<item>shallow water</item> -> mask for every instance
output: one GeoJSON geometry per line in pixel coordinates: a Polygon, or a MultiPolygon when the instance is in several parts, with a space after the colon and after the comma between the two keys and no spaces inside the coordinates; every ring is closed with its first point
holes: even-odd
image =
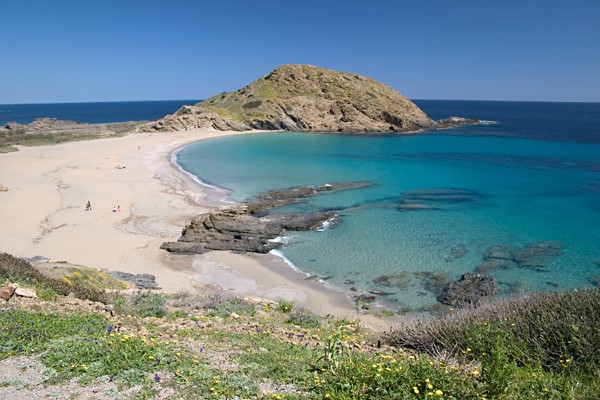
{"type": "MultiPolygon", "coordinates": [[[[241,201],[272,189],[337,182],[366,181],[374,183],[371,187],[321,195],[291,207],[297,212],[340,207],[341,222],[320,232],[291,232],[281,252],[303,272],[318,275],[332,285],[380,293],[379,299],[390,301],[399,307],[415,309],[436,304],[435,294],[425,274],[438,273],[437,278],[456,280],[464,273],[473,271],[484,262],[485,251],[491,246],[504,246],[515,256],[531,243],[546,242],[561,248],[519,264],[510,261],[504,268],[489,270],[504,294],[591,286],[590,281],[600,272],[600,140],[596,140],[595,124],[573,126],[582,113],[571,113],[572,105],[563,107],[562,122],[544,137],[543,104],[482,102],[478,109],[470,101],[464,113],[453,112],[460,102],[446,102],[448,113],[490,120],[488,124],[413,135],[354,136],[325,134],[273,133],[220,138],[191,145],[178,154],[179,165],[206,182],[229,190],[229,199],[241,201]],[[558,129],[563,129],[567,141],[556,141],[558,129]],[[527,120],[528,104],[531,118],[527,120]]],[[[600,114],[600,105],[588,105],[584,111],[595,121],[600,114]]],[[[433,103],[431,114],[437,118],[442,117],[443,102],[433,103]]],[[[549,103],[548,113],[556,120],[556,103],[549,103]]]]}

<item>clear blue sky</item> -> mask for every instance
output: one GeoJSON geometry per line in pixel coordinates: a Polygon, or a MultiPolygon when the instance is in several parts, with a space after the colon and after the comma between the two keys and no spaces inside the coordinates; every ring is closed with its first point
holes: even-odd
{"type": "Polygon", "coordinates": [[[0,0],[0,54],[0,104],[22,103],[190,99],[202,99],[224,91],[236,90],[285,63],[304,63],[370,76],[414,99],[530,100],[553,101],[600,101],[600,0],[363,0],[218,0],[106,0],[98,1],[0,0]]]}

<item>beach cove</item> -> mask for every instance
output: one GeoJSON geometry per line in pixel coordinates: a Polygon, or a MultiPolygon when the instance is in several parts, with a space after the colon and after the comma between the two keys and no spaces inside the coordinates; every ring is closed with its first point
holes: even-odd
{"type": "MultiPolygon", "coordinates": [[[[152,274],[163,292],[213,293],[222,291],[236,295],[290,300],[323,315],[330,314],[342,317],[356,317],[354,303],[343,293],[327,288],[319,282],[306,280],[306,276],[291,269],[277,256],[246,255],[218,252],[195,256],[172,255],[158,248],[163,242],[177,240],[184,226],[195,216],[216,207],[205,198],[207,191],[171,162],[172,153],[193,142],[240,133],[205,130],[169,133],[137,133],[118,138],[91,140],[41,147],[20,147],[18,152],[0,155],[1,182],[8,190],[1,193],[0,217],[5,222],[0,226],[1,251],[25,258],[40,256],[54,262],[64,262],[94,268],[138,274],[152,274]],[[90,211],[85,210],[88,200],[92,206],[90,211]],[[120,207],[120,211],[113,212],[114,207],[120,207]]],[[[360,316],[371,326],[386,326],[387,322],[371,316],[360,316]]]]}

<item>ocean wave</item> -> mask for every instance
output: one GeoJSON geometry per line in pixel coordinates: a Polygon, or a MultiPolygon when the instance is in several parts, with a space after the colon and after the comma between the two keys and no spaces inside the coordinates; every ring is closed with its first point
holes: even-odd
{"type": "Polygon", "coordinates": [[[276,243],[280,243],[284,245],[286,245],[289,243],[290,239],[290,237],[286,236],[280,236],[273,239],[269,239],[269,242],[276,243]]]}
{"type": "Polygon", "coordinates": [[[326,230],[332,225],[336,222],[337,218],[336,217],[332,217],[322,222],[321,226],[320,227],[315,229],[315,231],[321,232],[326,230]]]}
{"type": "Polygon", "coordinates": [[[286,265],[287,265],[295,271],[303,274],[307,276],[309,276],[309,275],[302,271],[290,260],[281,252],[277,250],[273,249],[268,253],[271,254],[283,260],[286,265]]]}
{"type": "Polygon", "coordinates": [[[480,120],[479,123],[483,125],[493,125],[498,123],[498,121],[488,120],[480,120]]]}

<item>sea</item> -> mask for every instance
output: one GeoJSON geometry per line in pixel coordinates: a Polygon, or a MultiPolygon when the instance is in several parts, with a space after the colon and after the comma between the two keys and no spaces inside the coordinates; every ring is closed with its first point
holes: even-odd
{"type": "Polygon", "coordinates": [[[201,100],[169,100],[167,101],[139,101],[105,102],[65,103],[31,104],[0,104],[0,126],[10,122],[15,122],[21,124],[28,124],[39,118],[53,118],[85,123],[103,123],[137,121],[148,121],[158,119],[175,112],[183,105],[192,105],[197,103],[201,100]]]}
{"type": "Polygon", "coordinates": [[[275,252],[292,267],[331,286],[353,294],[375,295],[376,301],[402,311],[428,311],[436,308],[438,295],[444,286],[468,273],[486,273],[494,278],[501,297],[542,291],[592,287],[600,284],[600,103],[562,103],[416,100],[417,104],[434,119],[457,116],[482,120],[481,124],[407,134],[353,135],[301,133],[268,133],[220,138],[190,145],[177,155],[178,164],[217,193],[225,193],[222,203],[245,201],[265,192],[283,188],[341,182],[370,182],[369,187],[320,195],[280,210],[296,212],[338,209],[339,221],[316,231],[287,232],[281,240],[285,245],[275,252]]]}
{"type": "MultiPolygon", "coordinates": [[[[401,311],[424,311],[435,309],[441,288],[468,273],[487,274],[495,279],[500,297],[533,292],[593,287],[600,285],[600,103],[415,100],[416,104],[434,119],[456,116],[481,120],[480,124],[406,134],[353,135],[286,132],[230,136],[191,144],[176,154],[177,163],[207,189],[212,190],[215,202],[223,205],[249,200],[264,192],[284,188],[342,182],[368,182],[370,186],[344,191],[324,193],[276,211],[285,212],[338,211],[339,219],[314,231],[284,233],[283,246],[274,253],[291,267],[334,288],[353,294],[374,295],[376,301],[401,311]]],[[[84,122],[109,122],[154,119],[175,111],[179,106],[197,101],[91,103],[52,105],[0,105],[0,118],[25,123],[36,117],[53,117],[84,122]]]]}

